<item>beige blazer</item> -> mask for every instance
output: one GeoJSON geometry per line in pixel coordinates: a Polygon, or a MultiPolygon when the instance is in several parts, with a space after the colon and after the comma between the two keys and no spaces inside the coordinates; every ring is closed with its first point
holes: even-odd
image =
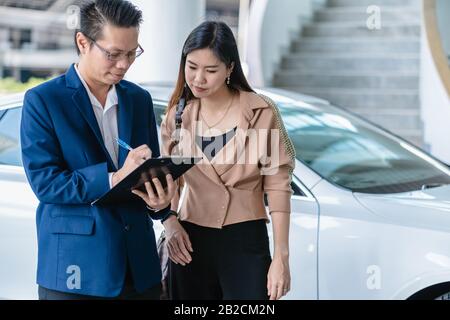
{"type": "Polygon", "coordinates": [[[234,137],[209,161],[195,141],[195,135],[199,125],[199,99],[192,100],[186,106],[182,116],[182,125],[179,143],[176,143],[175,124],[176,107],[171,108],[161,125],[162,145],[161,154],[165,156],[203,157],[202,161],[184,174],[185,188],[179,215],[181,220],[188,221],[204,227],[221,228],[226,225],[247,221],[262,219],[268,219],[264,203],[264,193],[267,193],[269,212],[281,212],[290,213],[291,182],[295,161],[295,150],[287,134],[277,108],[269,98],[253,93],[241,91],[238,96],[241,109],[240,121],[234,137]]]}

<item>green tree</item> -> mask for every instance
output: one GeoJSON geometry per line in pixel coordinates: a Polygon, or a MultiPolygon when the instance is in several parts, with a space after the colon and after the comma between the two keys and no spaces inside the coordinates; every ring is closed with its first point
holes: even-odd
{"type": "Polygon", "coordinates": [[[0,79],[0,94],[5,94],[21,92],[38,85],[47,80],[49,79],[47,78],[37,78],[31,77],[26,83],[22,83],[17,81],[12,78],[6,78],[0,79]]]}

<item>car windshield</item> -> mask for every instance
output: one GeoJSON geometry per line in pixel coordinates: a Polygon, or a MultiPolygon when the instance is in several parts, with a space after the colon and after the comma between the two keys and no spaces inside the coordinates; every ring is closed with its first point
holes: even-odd
{"type": "Polygon", "coordinates": [[[19,134],[20,130],[21,108],[16,108],[7,110],[0,119],[0,164],[18,166],[22,166],[21,157],[20,141],[19,134]]]}
{"type": "Polygon", "coordinates": [[[312,106],[286,99],[277,102],[288,133],[295,146],[297,158],[324,178],[333,183],[355,192],[370,193],[396,193],[417,190],[423,188],[445,184],[450,184],[450,172],[448,167],[407,143],[360,119],[338,108],[328,105],[312,106]]]}

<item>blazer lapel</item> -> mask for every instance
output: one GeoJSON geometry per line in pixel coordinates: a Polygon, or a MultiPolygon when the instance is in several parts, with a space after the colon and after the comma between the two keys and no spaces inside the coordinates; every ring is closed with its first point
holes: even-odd
{"type": "Polygon", "coordinates": [[[68,70],[65,75],[66,82],[66,86],[75,90],[74,94],[72,95],[72,99],[75,105],[78,109],[88,124],[92,131],[106,158],[110,168],[114,169],[115,167],[114,163],[111,158],[108,152],[104,143],[98,123],[94,113],[93,108],[87,93],[82,83],[77,74],[74,65],[76,64],[72,64],[68,70]]]}
{"type": "Polygon", "coordinates": [[[246,158],[251,157],[251,155],[246,155],[250,151],[243,152],[247,149],[248,133],[248,129],[253,125],[252,121],[254,117],[256,109],[264,108],[268,105],[253,93],[241,91],[240,93],[239,102],[241,113],[239,122],[234,139],[230,140],[211,161],[218,175],[221,176],[231,169],[236,164],[245,164],[246,158]]]}
{"type": "Polygon", "coordinates": [[[77,107],[82,115],[89,125],[95,136],[98,143],[101,147],[104,153],[111,168],[115,168],[114,162],[112,160],[105,146],[101,132],[90,101],[86,91],[82,85],[77,90],[72,97],[74,103],[77,107]]]}
{"type": "MultiPolygon", "coordinates": [[[[126,88],[119,83],[116,87],[118,98],[118,132],[119,138],[131,146],[132,133],[133,121],[133,112],[134,110],[132,104],[131,97],[126,94],[126,88]]],[[[119,168],[121,168],[125,161],[129,151],[125,149],[120,147],[119,150],[119,160],[118,158],[119,168]]]]}
{"type": "Polygon", "coordinates": [[[242,161],[241,157],[246,145],[247,137],[247,130],[249,126],[249,121],[242,112],[240,118],[240,119],[235,135],[215,156],[211,161],[218,175],[221,176],[233,167],[239,160],[242,161]]]}
{"type": "Polygon", "coordinates": [[[180,143],[180,149],[183,155],[187,155],[195,157],[202,157],[202,159],[196,166],[203,174],[219,185],[223,185],[222,181],[209,160],[206,156],[204,156],[203,152],[197,144],[195,140],[197,131],[198,118],[199,108],[199,100],[193,100],[186,108],[182,116],[182,124],[183,134],[190,134],[190,137],[182,137],[180,143]]]}
{"type": "Polygon", "coordinates": [[[195,100],[187,106],[182,116],[183,121],[182,126],[184,133],[189,132],[191,137],[180,140],[180,148],[183,154],[193,156],[200,156],[204,158],[196,165],[202,173],[218,184],[224,185],[221,176],[233,167],[237,163],[245,163],[246,159],[241,159],[241,157],[246,157],[248,136],[248,129],[254,125],[255,117],[255,112],[259,109],[263,109],[268,107],[267,103],[255,93],[240,91],[239,103],[241,110],[240,120],[234,138],[229,141],[216,155],[211,161],[204,155],[202,150],[197,144],[195,140],[197,129],[199,109],[199,101],[195,100]]]}

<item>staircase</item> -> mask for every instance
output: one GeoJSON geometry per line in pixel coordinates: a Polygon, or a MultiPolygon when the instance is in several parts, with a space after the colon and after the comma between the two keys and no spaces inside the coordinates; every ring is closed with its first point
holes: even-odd
{"type": "Polygon", "coordinates": [[[275,86],[324,98],[392,131],[418,146],[423,147],[423,135],[420,114],[419,83],[420,59],[420,36],[421,0],[329,0],[326,5],[316,13],[312,23],[304,27],[298,38],[292,42],[289,54],[283,57],[279,70],[275,73],[273,82],[275,86]],[[370,5],[378,5],[381,11],[381,29],[370,30],[365,23],[370,15],[366,11],[370,5]]]}

